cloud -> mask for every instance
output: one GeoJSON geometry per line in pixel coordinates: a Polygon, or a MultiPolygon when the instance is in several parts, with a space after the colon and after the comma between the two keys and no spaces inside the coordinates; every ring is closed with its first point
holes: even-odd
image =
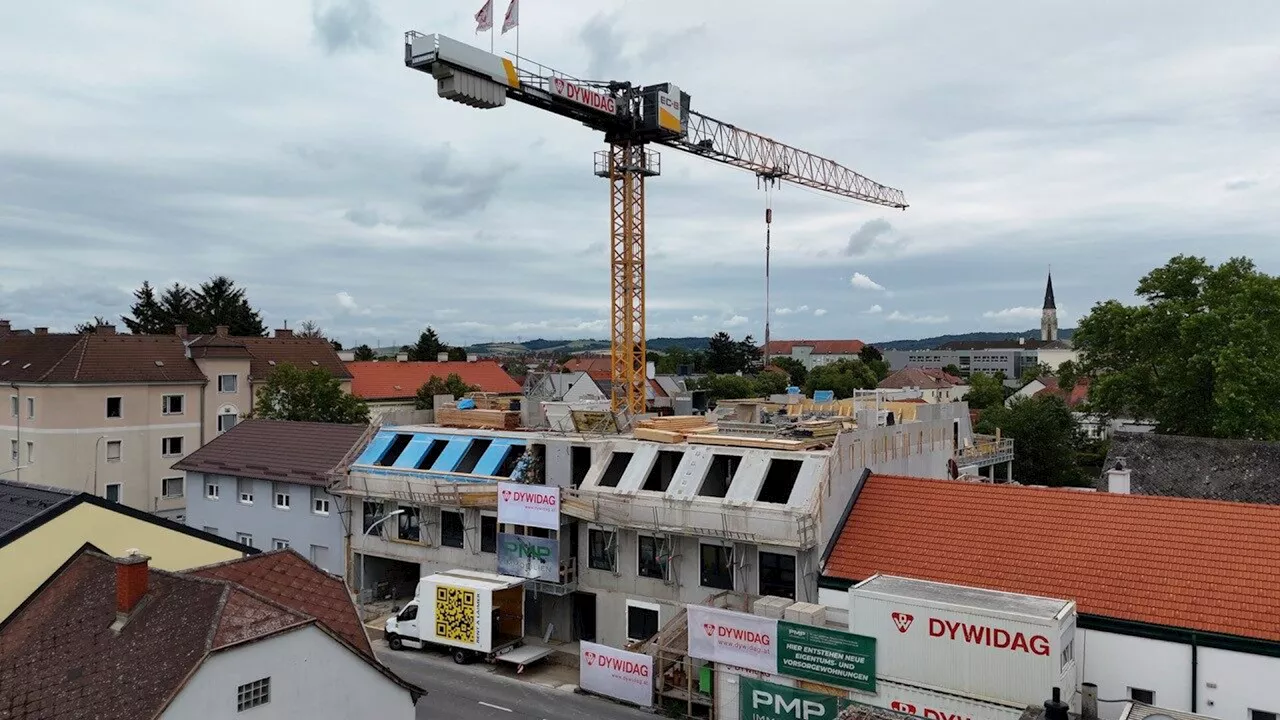
{"type": "Polygon", "coordinates": [[[708,319],[708,315],[695,315],[691,317],[691,321],[695,323],[705,323],[708,319]]]}
{"type": "Polygon", "coordinates": [[[868,276],[860,272],[855,272],[850,279],[851,285],[857,289],[881,292],[886,291],[885,287],[874,281],[868,276]]]}
{"type": "Polygon", "coordinates": [[[328,54],[333,54],[349,50],[370,49],[378,48],[379,41],[389,41],[387,27],[367,0],[346,0],[332,1],[312,0],[312,21],[314,38],[328,54]]]}
{"type": "Polygon", "coordinates": [[[828,311],[822,308],[817,308],[819,309],[814,310],[814,315],[817,317],[821,317],[826,315],[828,311]]]}
{"type": "Polygon", "coordinates": [[[846,256],[858,257],[866,255],[874,250],[894,251],[906,243],[906,239],[900,235],[895,234],[891,224],[882,218],[877,218],[865,222],[851,234],[846,245],[841,252],[846,256]]]}
{"type": "Polygon", "coordinates": [[[1006,322],[1010,321],[1015,322],[1025,322],[1040,321],[1042,314],[1042,309],[1028,306],[1016,306],[994,311],[987,311],[982,314],[984,318],[1006,322]]]}
{"type": "Polygon", "coordinates": [[[920,315],[905,313],[898,311],[894,311],[885,317],[889,320],[911,323],[926,324],[939,324],[949,322],[949,316],[944,315],[940,316],[936,315],[920,315]]]}
{"type": "Polygon", "coordinates": [[[335,296],[339,306],[345,313],[356,315],[369,315],[372,311],[359,305],[351,294],[345,291],[340,291],[335,296]]]}
{"type": "Polygon", "coordinates": [[[734,315],[723,322],[722,326],[726,328],[732,328],[741,326],[746,324],[749,322],[748,318],[741,315],[734,315]]]}
{"type": "Polygon", "coordinates": [[[883,310],[882,306],[878,304],[875,304],[863,312],[865,314],[880,314],[883,310]]]}
{"type": "Polygon", "coordinates": [[[1232,191],[1238,191],[1250,189],[1256,187],[1262,182],[1262,178],[1258,177],[1238,177],[1227,180],[1223,183],[1223,187],[1227,190],[1232,191]]]}
{"type": "Polygon", "coordinates": [[[796,308],[779,308],[774,311],[775,315],[783,316],[807,312],[809,308],[807,305],[803,305],[796,308]]]}

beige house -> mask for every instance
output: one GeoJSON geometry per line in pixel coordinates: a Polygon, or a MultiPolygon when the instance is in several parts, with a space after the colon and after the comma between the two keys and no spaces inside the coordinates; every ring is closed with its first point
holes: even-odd
{"type": "Polygon", "coordinates": [[[949,375],[945,371],[912,367],[907,367],[891,374],[878,384],[878,389],[891,389],[920,391],[923,399],[929,403],[947,403],[961,401],[967,394],[969,387],[959,378],[949,375]]]}
{"type": "Polygon", "coordinates": [[[289,330],[277,330],[274,337],[231,337],[223,326],[212,336],[188,336],[184,326],[173,336],[122,335],[109,325],[85,335],[51,334],[39,327],[29,334],[12,332],[8,322],[0,319],[0,393],[7,401],[0,408],[0,448],[8,448],[8,457],[0,455],[0,475],[7,478],[89,493],[139,509],[179,519],[185,506],[182,473],[171,470],[173,464],[253,411],[253,396],[275,365],[289,363],[305,368],[322,367],[341,380],[349,393],[351,376],[327,340],[294,337],[289,330]]]}

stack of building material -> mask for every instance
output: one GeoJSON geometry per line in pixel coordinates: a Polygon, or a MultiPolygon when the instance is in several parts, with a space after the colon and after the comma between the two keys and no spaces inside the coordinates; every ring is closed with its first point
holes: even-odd
{"type": "Polygon", "coordinates": [[[729,446],[761,449],[799,451],[823,445],[823,442],[810,439],[791,439],[738,436],[719,434],[692,434],[686,436],[685,442],[693,444],[729,446]]]}
{"type": "Polygon", "coordinates": [[[520,400],[521,396],[517,394],[511,394],[505,395],[498,393],[477,391],[468,393],[463,397],[473,400],[477,409],[488,410],[510,410],[512,400],[520,400]]]}
{"type": "Polygon", "coordinates": [[[521,412],[517,411],[490,409],[474,409],[460,410],[452,405],[435,410],[435,420],[439,425],[446,426],[468,428],[508,430],[514,430],[520,427],[521,412]]]}
{"type": "Polygon", "coordinates": [[[669,416],[640,419],[633,428],[633,436],[637,439],[668,443],[676,443],[685,442],[690,435],[695,434],[715,433],[717,429],[715,425],[709,425],[706,418],[702,416],[669,416]]]}
{"type": "Polygon", "coordinates": [[[786,427],[785,434],[797,438],[810,438],[820,441],[832,441],[846,425],[847,423],[838,418],[823,418],[821,419],[802,419],[786,427]]]}

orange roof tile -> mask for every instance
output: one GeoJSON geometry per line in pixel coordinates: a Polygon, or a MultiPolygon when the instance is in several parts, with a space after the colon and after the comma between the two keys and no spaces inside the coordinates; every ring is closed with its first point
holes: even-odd
{"type": "Polygon", "coordinates": [[[844,354],[851,355],[857,355],[865,345],[861,340],[773,340],[767,345],[770,355],[791,355],[795,346],[812,348],[811,354],[817,355],[844,354]]]}
{"type": "Polygon", "coordinates": [[[450,374],[458,374],[467,384],[479,387],[481,391],[500,393],[520,393],[523,388],[494,361],[460,362],[395,362],[361,361],[347,363],[347,368],[353,376],[352,393],[358,396],[372,400],[413,398],[419,388],[433,377],[444,379],[450,374]]]}
{"type": "Polygon", "coordinates": [[[611,358],[607,357],[589,356],[580,356],[578,357],[573,357],[564,364],[563,369],[566,372],[601,372],[611,376],[612,366],[611,358]]]}
{"type": "Polygon", "coordinates": [[[826,562],[823,575],[855,582],[882,573],[1005,591],[1075,599],[1081,613],[1214,633],[1280,641],[1280,595],[1271,591],[1280,584],[1280,507],[1265,505],[872,475],[867,480],[826,562]]]}

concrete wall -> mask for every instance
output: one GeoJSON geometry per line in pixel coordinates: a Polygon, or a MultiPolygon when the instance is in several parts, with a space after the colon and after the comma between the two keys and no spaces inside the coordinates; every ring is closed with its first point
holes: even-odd
{"type": "Polygon", "coordinates": [[[238,479],[234,477],[190,472],[185,475],[188,500],[185,523],[191,527],[205,530],[231,540],[237,540],[239,532],[252,536],[253,546],[265,550],[274,549],[274,539],[287,540],[290,546],[328,572],[340,574],[344,572],[344,531],[336,497],[327,495],[330,500],[330,511],[327,516],[313,512],[311,486],[296,484],[282,484],[290,493],[290,507],[286,510],[275,507],[273,483],[262,480],[251,480],[254,496],[253,505],[239,502],[238,479]],[[206,497],[208,483],[218,483],[220,496],[215,500],[206,497]]]}
{"type": "Polygon", "coordinates": [[[196,720],[255,717],[324,719],[375,718],[382,720],[412,720],[416,714],[409,692],[379,672],[356,654],[314,626],[306,626],[267,639],[215,653],[205,661],[163,714],[165,720],[196,720]],[[237,711],[237,687],[270,677],[270,700],[268,704],[241,712],[237,711]]]}

